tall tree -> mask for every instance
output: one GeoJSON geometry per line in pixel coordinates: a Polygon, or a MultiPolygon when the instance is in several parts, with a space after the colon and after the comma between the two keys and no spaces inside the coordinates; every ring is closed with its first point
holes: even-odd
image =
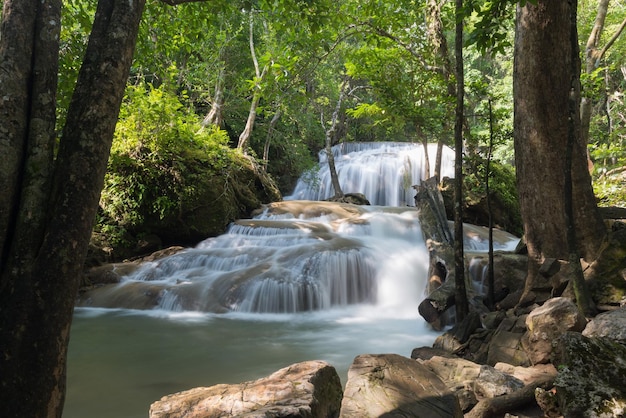
{"type": "MultiPolygon", "coordinates": [[[[600,64],[606,53],[620,36],[626,27],[626,20],[625,18],[606,43],[602,47],[600,42],[604,29],[609,7],[610,0],[600,0],[598,3],[597,12],[593,27],[585,45],[585,62],[584,71],[588,76],[592,76],[594,72],[600,68],[600,64]]],[[[593,99],[589,93],[582,96],[580,112],[581,118],[581,137],[585,144],[589,142],[589,133],[593,99]]]]}
{"type": "Polygon", "coordinates": [[[597,208],[586,163],[586,146],[581,140],[578,114],[571,120],[570,100],[579,100],[578,83],[580,68],[577,43],[571,41],[577,26],[571,21],[576,15],[577,2],[565,0],[543,0],[518,7],[514,60],[514,135],[518,189],[525,236],[528,248],[529,264],[527,281],[521,303],[531,302],[532,289],[545,285],[537,271],[546,258],[568,259],[568,221],[564,191],[566,184],[565,173],[569,171],[565,165],[569,139],[572,134],[571,146],[572,221],[576,231],[576,244],[580,256],[587,260],[593,260],[597,255],[606,232],[597,208]]]}
{"type": "Polygon", "coordinates": [[[462,207],[463,203],[463,146],[464,92],[463,53],[463,0],[456,0],[455,56],[456,60],[456,99],[455,122],[455,185],[454,208],[454,222],[455,282],[455,299],[456,319],[459,324],[469,314],[469,308],[465,282],[465,273],[463,244],[464,240],[462,207]]]}
{"type": "Polygon", "coordinates": [[[0,96],[14,99],[0,104],[2,114],[10,123],[0,132],[6,153],[15,159],[3,159],[3,164],[16,164],[10,172],[3,169],[2,180],[11,182],[2,201],[4,218],[0,238],[3,247],[0,269],[0,339],[3,343],[0,361],[2,390],[0,396],[2,415],[8,417],[26,417],[61,416],[65,392],[65,370],[68,339],[74,302],[94,220],[117,116],[130,68],[135,41],[144,2],[120,0],[99,2],[88,47],[70,107],[57,154],[53,161],[55,138],[55,102],[61,1],[9,1],[4,2],[1,42],[2,75],[20,82],[0,83],[0,96]]]}

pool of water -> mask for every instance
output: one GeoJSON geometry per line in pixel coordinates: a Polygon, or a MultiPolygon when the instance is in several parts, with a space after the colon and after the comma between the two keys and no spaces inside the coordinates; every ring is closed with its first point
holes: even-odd
{"type": "Polygon", "coordinates": [[[73,322],[68,361],[68,389],[63,418],[147,418],[150,404],[165,395],[199,386],[209,386],[220,383],[237,383],[263,377],[281,368],[300,361],[321,359],[335,366],[344,386],[349,365],[358,354],[394,353],[409,356],[413,348],[431,345],[438,334],[431,330],[417,313],[395,312],[372,306],[358,306],[342,310],[284,315],[258,314],[219,314],[77,308],[73,322]]]}

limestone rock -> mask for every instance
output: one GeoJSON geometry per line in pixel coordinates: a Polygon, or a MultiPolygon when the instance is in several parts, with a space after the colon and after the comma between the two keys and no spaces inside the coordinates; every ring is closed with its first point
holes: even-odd
{"type": "Polygon", "coordinates": [[[480,368],[480,372],[474,383],[474,390],[478,398],[491,398],[511,393],[522,388],[524,384],[521,380],[487,365],[482,365],[480,368]]]}
{"type": "Polygon", "coordinates": [[[584,316],[578,309],[576,305],[569,298],[558,297],[549,300],[541,306],[532,310],[526,319],[527,332],[522,340],[522,344],[529,357],[531,364],[548,363],[552,352],[552,345],[565,331],[582,331],[586,325],[586,320],[584,316]]]}
{"type": "Polygon", "coordinates": [[[623,344],[626,344],[626,307],[621,308],[616,310],[603,313],[598,315],[589,322],[583,331],[582,334],[587,337],[607,337],[623,344]]]}
{"type": "Polygon", "coordinates": [[[498,370],[513,376],[522,381],[526,385],[530,384],[535,381],[544,380],[549,377],[555,378],[557,374],[556,368],[551,364],[540,364],[528,367],[515,366],[504,363],[497,363],[494,367],[498,370]]]}
{"type": "Polygon", "coordinates": [[[258,418],[266,417],[317,418],[338,417],[341,402],[342,392],[341,382],[335,368],[322,361],[306,361],[283,368],[269,376],[253,381],[232,385],[222,384],[209,387],[201,387],[166,396],[151,405],[149,418],[208,418],[237,417],[258,418]]]}
{"type": "Polygon", "coordinates": [[[417,361],[395,354],[365,354],[356,357],[349,370],[341,408],[340,418],[369,418],[385,416],[420,417],[455,417],[462,418],[463,415],[456,397],[451,393],[443,382],[428,368],[417,361]]]}
{"type": "Polygon", "coordinates": [[[521,339],[526,329],[525,322],[525,316],[518,317],[511,315],[502,320],[492,337],[489,343],[486,364],[493,366],[499,362],[503,362],[517,366],[528,366],[530,363],[527,355],[522,346],[521,339]]]}
{"type": "Polygon", "coordinates": [[[463,411],[467,411],[477,403],[477,399],[474,392],[473,383],[480,373],[480,365],[465,359],[456,357],[438,356],[433,356],[426,360],[418,360],[435,373],[456,396],[463,411]]]}
{"type": "Polygon", "coordinates": [[[435,356],[430,359],[422,362],[427,367],[437,375],[451,390],[466,389],[472,387],[472,382],[476,380],[480,373],[481,366],[471,361],[460,358],[451,358],[435,356]]]}
{"type": "Polygon", "coordinates": [[[555,383],[557,400],[564,417],[618,417],[626,415],[626,389],[623,384],[626,374],[626,347],[606,337],[588,338],[577,332],[566,332],[558,340],[555,348],[553,361],[557,366],[559,371],[555,383]]]}

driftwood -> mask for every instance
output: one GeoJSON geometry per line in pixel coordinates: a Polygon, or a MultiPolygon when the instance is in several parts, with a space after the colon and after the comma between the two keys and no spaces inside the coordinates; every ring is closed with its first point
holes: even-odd
{"type": "Polygon", "coordinates": [[[548,389],[552,387],[554,382],[554,376],[540,379],[531,383],[516,391],[509,394],[482,400],[475,405],[465,416],[465,418],[488,418],[501,417],[505,413],[530,404],[535,401],[535,392],[537,388],[548,389]]]}
{"type": "Polygon", "coordinates": [[[419,186],[415,186],[417,193],[415,197],[416,207],[418,208],[421,228],[430,256],[428,295],[419,307],[419,312],[432,327],[439,330],[445,324],[441,324],[441,315],[449,308],[454,305],[455,286],[453,280],[446,280],[450,277],[454,277],[454,259],[453,236],[450,230],[443,201],[436,178],[433,177],[422,182],[419,186]]]}

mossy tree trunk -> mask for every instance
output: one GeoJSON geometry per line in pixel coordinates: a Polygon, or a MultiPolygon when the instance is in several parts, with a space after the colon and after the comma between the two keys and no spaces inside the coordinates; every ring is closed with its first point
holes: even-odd
{"type": "Polygon", "coordinates": [[[577,108],[572,133],[568,132],[570,125],[571,111],[570,100],[579,101],[579,89],[572,88],[578,81],[580,69],[577,43],[571,42],[572,37],[577,37],[575,24],[570,21],[576,16],[576,2],[544,0],[533,4],[527,2],[525,6],[518,9],[515,48],[514,81],[514,135],[518,192],[526,242],[528,247],[529,265],[525,291],[521,303],[532,303],[532,288],[545,286],[538,272],[545,258],[568,259],[567,222],[564,190],[565,186],[565,159],[569,138],[572,134],[571,163],[571,180],[572,221],[576,231],[576,245],[580,256],[591,262],[597,255],[606,233],[605,227],[597,209],[587,165],[586,145],[580,140],[580,126],[577,108]]]}
{"type": "Polygon", "coordinates": [[[6,123],[0,133],[4,150],[16,160],[3,159],[3,179],[11,181],[3,184],[6,199],[2,199],[2,259],[0,265],[0,339],[2,346],[0,356],[0,406],[3,417],[60,417],[64,403],[67,350],[73,307],[97,207],[114,130],[130,67],[144,0],[115,0],[99,2],[91,35],[55,160],[53,160],[56,86],[58,63],[61,1],[7,1],[4,5],[3,21],[0,45],[3,78],[13,82],[0,82],[0,97],[13,98],[9,103],[2,102],[0,110],[6,123]]]}

